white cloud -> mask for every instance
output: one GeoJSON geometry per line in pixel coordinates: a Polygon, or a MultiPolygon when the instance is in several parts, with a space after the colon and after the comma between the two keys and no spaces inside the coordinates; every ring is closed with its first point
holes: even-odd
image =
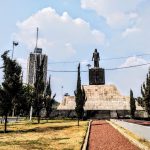
{"type": "Polygon", "coordinates": [[[71,53],[70,52],[75,54],[76,52],[76,51],[70,43],[66,43],[65,46],[67,48],[65,48],[67,51],[67,53],[71,53]]]}
{"type": "Polygon", "coordinates": [[[127,58],[125,62],[121,65],[121,67],[125,67],[137,65],[143,64],[147,63],[145,62],[147,61],[141,58],[139,58],[135,56],[127,58]]]}
{"type": "Polygon", "coordinates": [[[58,14],[55,10],[50,7],[41,10],[25,20],[17,23],[17,27],[19,28],[19,32],[15,35],[15,39],[18,39],[26,45],[31,49],[34,49],[35,45],[35,37],[36,35],[35,30],[38,26],[40,30],[39,35],[39,39],[38,46],[43,48],[43,50],[49,54],[50,59],[54,59],[55,55],[55,59],[68,58],[74,55],[78,49],[76,49],[77,44],[78,45],[84,45],[88,43],[94,44],[98,44],[100,45],[104,43],[105,39],[105,35],[101,32],[90,27],[89,23],[80,18],[73,18],[66,12],[65,12],[61,15],[58,14]]]}
{"type": "Polygon", "coordinates": [[[141,2],[145,0],[81,0],[81,7],[84,9],[90,9],[96,11],[98,15],[105,18],[108,25],[109,25],[114,28],[124,28],[132,24],[137,21],[138,17],[139,17],[137,11],[136,13],[136,9],[140,3],[141,2]]]}
{"type": "Polygon", "coordinates": [[[130,34],[135,34],[140,32],[142,30],[140,28],[134,27],[132,28],[127,28],[122,34],[123,37],[130,36],[130,34]]]}
{"type": "MultiPolygon", "coordinates": [[[[110,77],[107,79],[108,83],[114,82],[112,83],[114,84],[118,87],[122,94],[127,95],[129,95],[130,89],[132,89],[134,93],[135,98],[136,97],[141,95],[140,90],[140,88],[142,84],[145,80],[146,78],[146,74],[148,71],[148,65],[143,66],[131,68],[118,70],[107,72],[105,73],[110,77]]],[[[139,58],[135,56],[134,56],[126,59],[125,62],[119,67],[126,67],[130,66],[144,64],[148,62],[145,59],[139,58]]]]}

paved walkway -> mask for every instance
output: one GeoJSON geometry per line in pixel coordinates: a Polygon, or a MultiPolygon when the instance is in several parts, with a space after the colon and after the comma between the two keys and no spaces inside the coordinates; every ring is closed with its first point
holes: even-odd
{"type": "Polygon", "coordinates": [[[129,119],[125,119],[122,121],[124,121],[137,124],[145,126],[150,126],[150,121],[139,120],[129,119]]]}
{"type": "Polygon", "coordinates": [[[89,150],[140,150],[136,146],[131,143],[122,135],[108,123],[106,121],[102,121],[102,120],[100,121],[93,121],[91,125],[90,135],[89,140],[89,150]]]}
{"type": "Polygon", "coordinates": [[[131,123],[124,121],[117,120],[113,120],[111,121],[116,121],[114,122],[121,126],[127,129],[137,135],[141,137],[142,138],[146,138],[144,139],[150,140],[150,126],[145,126],[137,124],[131,123]]]}

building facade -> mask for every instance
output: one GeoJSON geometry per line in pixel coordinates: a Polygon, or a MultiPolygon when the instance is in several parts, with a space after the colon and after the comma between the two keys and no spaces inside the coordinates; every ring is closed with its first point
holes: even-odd
{"type": "Polygon", "coordinates": [[[36,68],[37,64],[37,57],[39,57],[40,61],[41,64],[43,58],[44,58],[44,62],[43,73],[43,80],[46,85],[47,75],[47,68],[48,56],[44,54],[42,54],[42,49],[40,48],[35,48],[34,52],[31,52],[28,59],[27,70],[27,82],[28,84],[33,86],[36,80],[36,72],[37,72],[36,70],[37,66],[36,68]]]}

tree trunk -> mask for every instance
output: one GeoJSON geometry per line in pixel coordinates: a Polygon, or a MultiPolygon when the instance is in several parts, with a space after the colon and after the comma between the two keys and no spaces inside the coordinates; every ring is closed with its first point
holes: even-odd
{"type": "Polygon", "coordinates": [[[40,122],[40,114],[38,117],[38,125],[40,122]]]}
{"type": "Polygon", "coordinates": [[[8,132],[7,131],[7,114],[4,118],[4,133],[8,132]]]}
{"type": "Polygon", "coordinates": [[[48,124],[49,117],[48,113],[46,116],[47,122],[48,124]]]}
{"type": "Polygon", "coordinates": [[[39,109],[37,113],[37,119],[39,125],[40,122],[40,114],[39,109]]]}
{"type": "Polygon", "coordinates": [[[12,117],[14,117],[15,113],[15,107],[13,107],[12,112],[12,117]]]}
{"type": "Polygon", "coordinates": [[[150,114],[148,113],[147,112],[148,116],[148,120],[150,120],[150,114]]]}
{"type": "Polygon", "coordinates": [[[78,119],[78,127],[79,125],[79,117],[78,119]]]}

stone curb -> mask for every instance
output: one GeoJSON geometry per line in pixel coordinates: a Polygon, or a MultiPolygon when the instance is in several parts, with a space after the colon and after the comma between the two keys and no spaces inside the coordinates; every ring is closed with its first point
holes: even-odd
{"type": "Polygon", "coordinates": [[[84,137],[84,142],[81,148],[81,150],[87,150],[88,146],[89,137],[91,125],[92,120],[90,120],[88,126],[88,127],[85,138],[84,137]]]}
{"type": "MultiPolygon", "coordinates": [[[[119,128],[120,127],[126,130],[128,131],[130,131],[126,129],[116,123],[115,121],[111,120],[110,121],[106,121],[111,125],[117,130],[124,136],[126,137],[124,138],[126,138],[132,143],[138,147],[143,150],[149,150],[149,148],[138,141],[132,137],[128,134],[123,131],[123,130],[119,128]],[[119,127],[117,127],[118,125],[119,127]]],[[[134,134],[133,131],[132,133],[134,134]]]]}

